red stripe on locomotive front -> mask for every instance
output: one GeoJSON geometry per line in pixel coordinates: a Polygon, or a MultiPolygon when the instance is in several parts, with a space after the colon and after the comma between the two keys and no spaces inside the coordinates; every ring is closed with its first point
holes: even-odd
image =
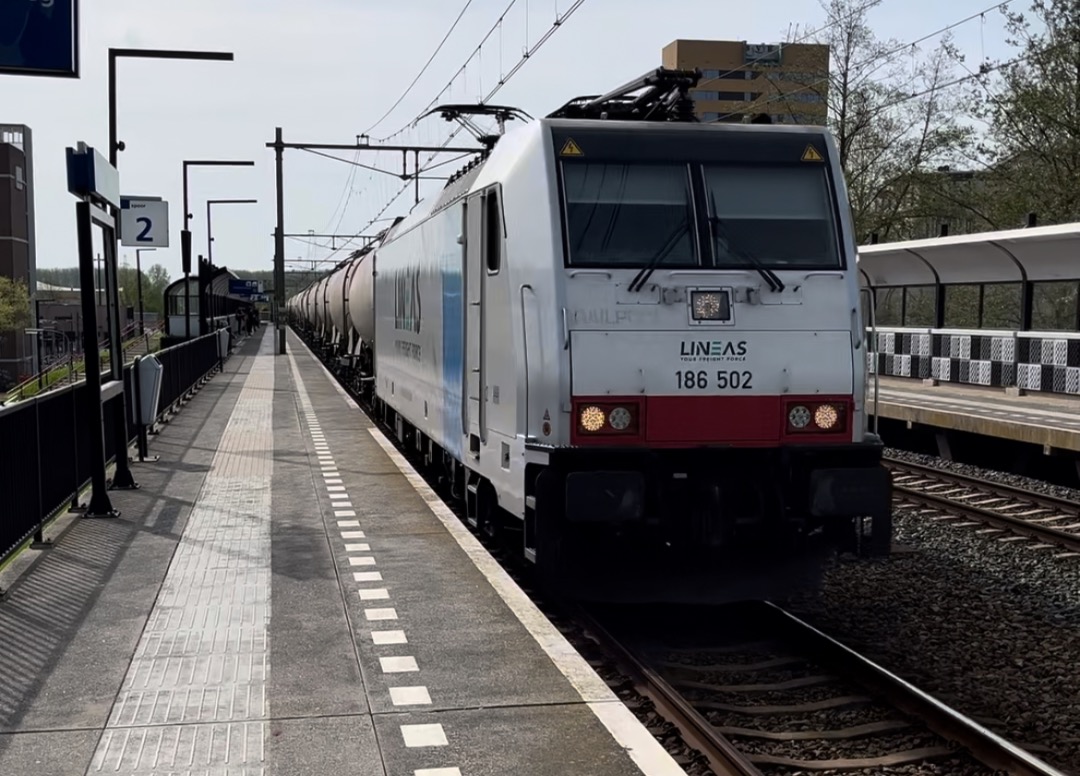
{"type": "Polygon", "coordinates": [[[751,447],[781,445],[850,443],[852,436],[853,396],[731,396],[573,397],[574,417],[571,442],[575,445],[641,446],[670,447],[709,445],[729,445],[751,447]],[[577,427],[581,409],[593,404],[610,407],[621,403],[637,408],[636,432],[623,435],[614,433],[588,434],[577,427]],[[787,417],[789,408],[801,404],[812,405],[829,402],[842,409],[840,430],[832,432],[788,432],[787,417]]]}

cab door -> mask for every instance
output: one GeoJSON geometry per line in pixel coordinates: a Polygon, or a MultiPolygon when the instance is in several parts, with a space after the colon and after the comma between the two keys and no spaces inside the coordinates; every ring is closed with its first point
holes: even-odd
{"type": "Polygon", "coordinates": [[[471,456],[478,459],[481,444],[485,436],[483,425],[483,379],[482,338],[484,322],[483,292],[484,288],[482,227],[484,196],[482,192],[471,196],[466,200],[465,213],[464,287],[465,291],[465,351],[463,380],[465,397],[465,430],[468,436],[468,449],[471,456]]]}
{"type": "Polygon", "coordinates": [[[466,203],[465,288],[466,313],[465,318],[465,391],[466,427],[469,438],[469,451],[474,458],[478,458],[481,446],[487,443],[488,431],[487,337],[486,328],[488,318],[487,299],[489,275],[499,269],[504,233],[497,185],[469,197],[466,203]]]}

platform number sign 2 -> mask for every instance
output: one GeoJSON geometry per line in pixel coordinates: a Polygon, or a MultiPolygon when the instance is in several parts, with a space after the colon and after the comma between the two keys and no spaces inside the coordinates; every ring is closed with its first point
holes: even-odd
{"type": "Polygon", "coordinates": [[[162,200],[146,199],[130,197],[121,199],[121,245],[128,247],[169,247],[168,203],[162,200]]]}
{"type": "Polygon", "coordinates": [[[136,223],[142,227],[136,237],[136,242],[143,242],[143,243],[152,241],[151,233],[153,228],[153,223],[151,219],[144,216],[136,218],[136,223]]]}

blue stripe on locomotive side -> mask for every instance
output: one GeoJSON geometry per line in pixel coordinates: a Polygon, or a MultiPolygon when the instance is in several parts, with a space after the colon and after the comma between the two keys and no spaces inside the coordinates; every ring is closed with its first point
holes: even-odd
{"type": "Polygon", "coordinates": [[[462,460],[462,387],[463,365],[463,328],[464,324],[462,254],[460,249],[443,252],[441,264],[442,296],[442,337],[443,431],[448,451],[458,460],[462,460]]]}

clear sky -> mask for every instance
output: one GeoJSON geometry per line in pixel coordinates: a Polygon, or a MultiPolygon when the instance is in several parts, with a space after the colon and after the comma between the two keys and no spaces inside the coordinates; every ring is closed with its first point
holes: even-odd
{"type": "MultiPolygon", "coordinates": [[[[27,123],[35,134],[38,267],[75,266],[74,198],[66,191],[64,149],[81,140],[107,154],[107,50],[109,46],[234,51],[234,63],[121,60],[119,64],[119,136],[128,148],[120,155],[121,193],[163,196],[170,203],[171,247],[142,257],[165,265],[175,279],[180,273],[179,231],[182,217],[182,159],[251,159],[255,168],[191,169],[193,254],[206,253],[206,199],[258,198],[258,205],[214,206],[214,262],[237,269],[272,269],[275,202],[273,151],[264,147],[280,124],[287,141],[350,143],[387,111],[411,82],[463,7],[465,0],[182,0],[83,0],[80,80],[0,75],[0,123],[27,123]]],[[[733,3],[710,0],[586,0],[493,99],[540,117],[576,95],[602,92],[660,65],[661,48],[676,38],[744,39],[750,42],[778,42],[821,26],[826,18],[816,0],[733,3]]],[[[297,151],[285,152],[286,232],[356,233],[402,185],[401,180],[297,151]]],[[[440,101],[474,101],[481,89],[486,93],[548,29],[573,0],[516,0],[501,26],[440,101]]],[[[503,12],[510,0],[474,0],[436,60],[400,105],[370,136],[380,138],[403,127],[440,92],[503,12]]],[[[992,0],[886,0],[870,14],[880,38],[913,41],[992,5],[992,0]]],[[[953,30],[970,67],[985,57],[1008,56],[1001,13],[994,11],[953,30]]],[[[439,144],[451,126],[434,116],[396,140],[439,144]]],[[[287,258],[324,257],[330,251],[294,239],[286,242],[287,258]]],[[[364,154],[360,161],[397,169],[401,156],[364,154]]],[[[386,215],[403,214],[413,202],[409,192],[386,215]]],[[[120,259],[134,263],[134,250],[124,248],[120,259]]]]}

